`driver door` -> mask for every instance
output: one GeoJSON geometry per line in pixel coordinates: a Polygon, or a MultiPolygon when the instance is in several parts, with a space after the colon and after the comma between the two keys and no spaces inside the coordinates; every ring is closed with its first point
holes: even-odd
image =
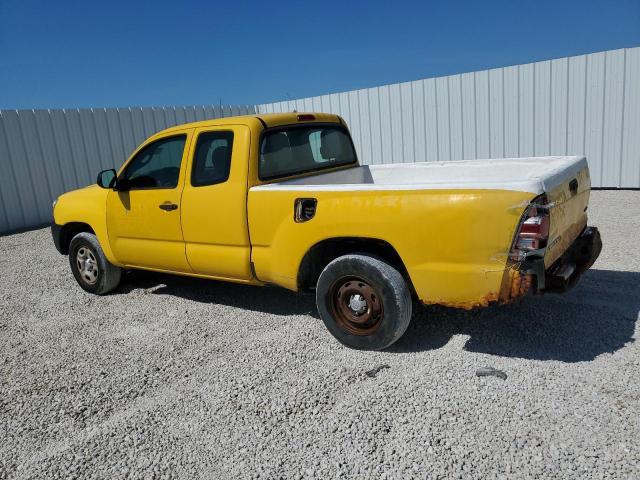
{"type": "Polygon", "coordinates": [[[119,174],[115,190],[110,191],[107,198],[107,223],[110,245],[117,260],[125,266],[138,267],[178,272],[191,272],[185,253],[185,247],[181,226],[181,198],[184,184],[186,155],[193,130],[186,130],[150,142],[141,148],[124,167],[119,174]]]}

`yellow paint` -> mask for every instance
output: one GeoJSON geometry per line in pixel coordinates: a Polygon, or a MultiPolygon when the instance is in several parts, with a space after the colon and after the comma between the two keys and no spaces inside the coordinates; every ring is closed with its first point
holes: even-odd
{"type": "MultiPolygon", "coordinates": [[[[246,280],[253,278],[250,267],[250,247],[246,211],[247,189],[247,161],[251,144],[251,129],[244,125],[225,125],[214,127],[201,127],[196,130],[196,136],[203,132],[216,131],[230,131],[234,134],[231,165],[229,178],[226,182],[207,186],[192,187],[188,178],[182,195],[181,210],[182,226],[188,260],[194,272],[205,275],[246,280]]],[[[191,164],[195,150],[196,141],[193,141],[186,171],[191,172],[192,168],[191,164]]]]}
{"type": "MultiPolygon", "coordinates": [[[[140,148],[155,140],[180,133],[188,134],[178,186],[174,189],[117,192],[93,186],[62,195],[54,211],[55,223],[84,222],[93,228],[109,260],[116,265],[255,284],[273,283],[295,291],[298,268],[305,253],[319,241],[339,237],[361,237],[385,240],[395,248],[404,262],[418,296],[424,303],[439,303],[466,307],[484,304],[499,297],[505,276],[509,281],[514,274],[507,267],[507,256],[517,224],[525,206],[533,197],[532,193],[500,190],[330,191],[311,192],[251,190],[252,186],[262,184],[257,175],[259,139],[263,126],[255,115],[197,122],[168,129],[151,137],[140,148]],[[194,188],[190,183],[191,164],[198,134],[213,130],[232,130],[234,135],[231,173],[227,183],[194,188]],[[293,217],[294,200],[299,197],[318,198],[317,214],[309,223],[295,223],[293,217]],[[178,203],[179,210],[167,213],[157,207],[164,202],[178,203]]],[[[270,126],[297,123],[296,114],[259,115],[270,126]]],[[[339,116],[315,113],[318,122],[339,122],[339,116]]]]}
{"type": "MultiPolygon", "coordinates": [[[[179,272],[192,272],[186,258],[180,218],[181,210],[167,211],[160,209],[161,204],[175,204],[180,206],[186,171],[184,167],[180,171],[178,185],[174,188],[147,189],[124,191],[110,190],[107,197],[106,217],[109,242],[118,264],[135,267],[155,268],[179,272]]],[[[187,134],[182,162],[184,166],[194,129],[181,129],[173,132],[187,134]]]]}
{"type": "Polygon", "coordinates": [[[298,267],[304,255],[313,245],[327,238],[360,237],[384,240],[394,247],[404,262],[418,296],[425,303],[453,304],[457,306],[485,304],[487,295],[500,292],[511,242],[522,211],[509,208],[515,204],[528,202],[533,197],[532,193],[495,190],[454,190],[309,192],[254,190],[249,192],[249,216],[254,263],[258,278],[295,290],[298,267]],[[318,198],[317,213],[311,222],[295,223],[292,215],[294,199],[302,196],[318,198]]]}
{"type": "Polygon", "coordinates": [[[55,223],[59,225],[64,225],[75,222],[80,222],[88,224],[94,231],[106,256],[111,263],[118,264],[117,260],[111,249],[107,232],[106,219],[106,200],[110,191],[102,188],[96,185],[92,185],[84,188],[68,192],[59,196],[53,214],[55,223]]]}

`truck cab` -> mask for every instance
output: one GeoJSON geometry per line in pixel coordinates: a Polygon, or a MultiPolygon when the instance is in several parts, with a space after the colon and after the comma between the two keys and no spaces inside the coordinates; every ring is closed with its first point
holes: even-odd
{"type": "MultiPolygon", "coordinates": [[[[62,196],[59,200],[65,202],[70,195],[74,197],[73,205],[63,211],[54,209],[56,224],[67,225],[59,234],[61,248],[66,251],[72,235],[82,228],[75,219],[84,218],[100,240],[106,256],[112,263],[126,267],[197,275],[243,283],[261,284],[251,269],[251,248],[247,215],[247,201],[249,188],[283,176],[292,177],[309,172],[344,167],[322,157],[320,151],[320,134],[342,135],[344,141],[351,142],[346,129],[338,116],[315,114],[312,127],[299,130],[312,145],[312,156],[291,172],[284,172],[287,166],[272,162],[260,173],[256,163],[248,160],[257,157],[261,134],[267,125],[265,121],[252,116],[220,119],[183,125],[162,131],[146,140],[117,171],[100,172],[97,185],[62,196]]],[[[264,145],[262,155],[267,161],[279,148],[283,134],[276,131],[264,145]]],[[[275,129],[305,116],[284,114],[267,116],[269,128],[275,129]]],[[[357,163],[355,152],[346,162],[350,167],[357,163]]]]}

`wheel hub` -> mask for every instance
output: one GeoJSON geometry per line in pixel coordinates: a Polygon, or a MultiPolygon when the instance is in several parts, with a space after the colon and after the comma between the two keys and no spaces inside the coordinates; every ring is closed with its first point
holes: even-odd
{"type": "Polygon", "coordinates": [[[98,278],[98,273],[99,273],[97,261],[94,253],[88,248],[83,246],[78,249],[76,256],[76,262],[81,279],[87,284],[92,285],[96,283],[98,278]]]}
{"type": "Polygon", "coordinates": [[[383,319],[383,307],[380,296],[368,282],[360,278],[354,277],[348,277],[337,281],[330,290],[330,304],[333,316],[339,326],[349,333],[363,336],[370,335],[378,329],[383,319]]]}
{"type": "Polygon", "coordinates": [[[348,305],[353,312],[358,315],[364,313],[367,308],[367,303],[363,296],[359,294],[355,294],[350,296],[348,305]]]}

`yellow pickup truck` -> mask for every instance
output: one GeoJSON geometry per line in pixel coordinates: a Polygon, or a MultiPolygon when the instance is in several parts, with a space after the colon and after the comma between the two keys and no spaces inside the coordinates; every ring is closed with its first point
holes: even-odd
{"type": "Polygon", "coordinates": [[[256,285],[274,284],[291,290],[315,292],[319,313],[330,332],[343,344],[358,349],[384,349],[399,339],[408,327],[414,304],[437,304],[467,309],[508,302],[529,293],[562,291],[573,285],[601,252],[599,230],[586,224],[591,181],[585,157],[544,157],[361,166],[343,118],[327,113],[290,113],[223,118],[181,125],[162,131],[146,140],[119,169],[100,172],[95,185],[63,194],[54,203],[52,231],[56,249],[67,256],[78,284],[89,293],[106,294],[118,286],[122,269],[141,269],[256,285]]]}

